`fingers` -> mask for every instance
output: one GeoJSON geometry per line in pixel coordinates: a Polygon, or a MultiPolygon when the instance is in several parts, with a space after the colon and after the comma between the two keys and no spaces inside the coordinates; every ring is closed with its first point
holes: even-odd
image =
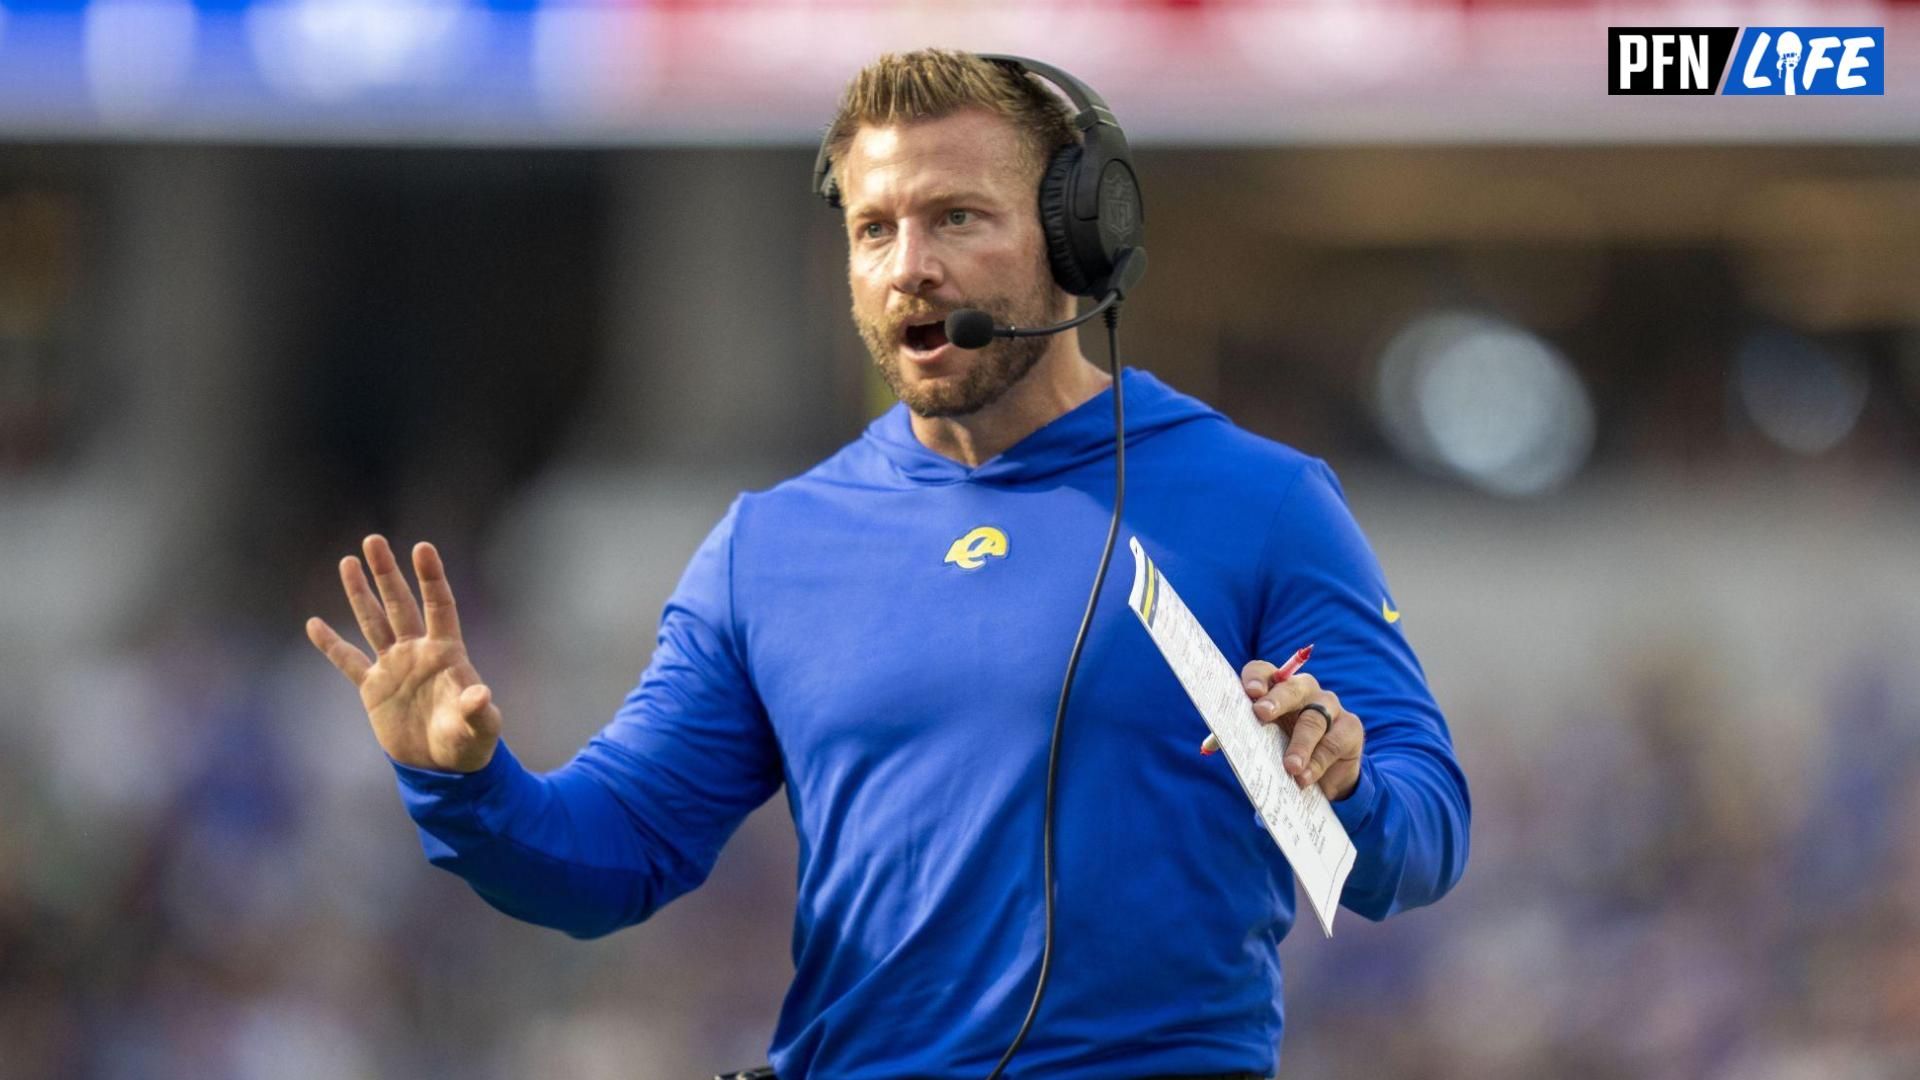
{"type": "MultiPolygon", "coordinates": [[[[1341,766],[1351,763],[1357,767],[1364,741],[1364,732],[1358,717],[1346,712],[1335,712],[1335,719],[1312,753],[1302,785],[1317,783],[1332,776],[1341,766]]],[[[1337,798],[1344,793],[1328,792],[1329,796],[1337,798]]]]}
{"type": "MultiPolygon", "coordinates": [[[[1313,675],[1302,672],[1274,684],[1253,706],[1256,718],[1263,723],[1279,723],[1289,718],[1309,701],[1323,695],[1328,698],[1333,697],[1322,689],[1313,675]]],[[[1297,776],[1298,771],[1289,760],[1288,769],[1297,776]]]]}
{"type": "Polygon", "coordinates": [[[383,653],[394,644],[395,636],[380,601],[375,597],[358,560],[352,556],[346,556],[339,565],[340,576],[351,607],[365,639],[377,654],[383,653]]]}
{"type": "Polygon", "coordinates": [[[1263,722],[1271,722],[1295,711],[1317,695],[1323,692],[1317,680],[1311,673],[1299,672],[1289,678],[1273,683],[1254,706],[1256,714],[1263,722]]]}
{"type": "Polygon", "coordinates": [[[1278,670],[1276,666],[1266,661],[1257,659],[1248,662],[1242,669],[1241,676],[1245,688],[1250,696],[1257,697],[1264,695],[1272,684],[1273,675],[1278,670]]]}
{"type": "Polygon", "coordinates": [[[413,561],[424,604],[426,632],[431,638],[458,640],[461,634],[454,597],[444,567],[436,550],[430,543],[421,542],[413,548],[413,561]]]}
{"type": "Polygon", "coordinates": [[[416,638],[425,635],[421,614],[410,588],[385,538],[378,534],[371,534],[362,541],[368,565],[372,572],[394,634],[399,639],[416,638]]]}
{"type": "MultiPolygon", "coordinates": [[[[1332,800],[1343,798],[1356,786],[1365,733],[1359,718],[1343,710],[1336,695],[1322,688],[1314,676],[1298,669],[1312,649],[1304,649],[1283,669],[1262,660],[1249,661],[1240,671],[1244,689],[1252,697],[1255,716],[1263,724],[1278,724],[1288,739],[1282,765],[1302,789],[1318,783],[1332,800]]],[[[1210,734],[1200,747],[1203,754],[1216,753],[1220,747],[1217,738],[1210,734]]]]}
{"type": "Polygon", "coordinates": [[[1310,762],[1330,726],[1326,714],[1339,716],[1337,700],[1330,694],[1322,694],[1326,701],[1317,700],[1303,704],[1317,707],[1299,709],[1294,719],[1290,738],[1284,759],[1284,765],[1289,773],[1300,779],[1302,787],[1306,786],[1310,762]]]}
{"type": "Polygon", "coordinates": [[[372,662],[362,652],[345,640],[320,618],[314,617],[307,620],[306,629],[310,641],[344,674],[359,688],[372,662]]]}
{"type": "MultiPolygon", "coordinates": [[[[1275,680],[1281,669],[1269,662],[1256,659],[1244,664],[1241,674],[1244,689],[1255,699],[1254,708],[1256,718],[1263,723],[1275,723],[1295,710],[1308,695],[1319,690],[1319,685],[1312,675],[1297,671],[1289,677],[1275,680]]],[[[1207,755],[1217,753],[1220,747],[1217,737],[1209,734],[1201,746],[1201,753],[1207,755]]]]}

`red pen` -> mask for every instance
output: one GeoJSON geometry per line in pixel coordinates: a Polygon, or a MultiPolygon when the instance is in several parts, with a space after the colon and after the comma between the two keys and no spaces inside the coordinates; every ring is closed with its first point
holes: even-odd
{"type": "MultiPolygon", "coordinates": [[[[1299,671],[1311,656],[1314,646],[1310,644],[1296,651],[1274,674],[1272,682],[1276,683],[1284,681],[1299,671]]],[[[1201,750],[1202,755],[1210,755],[1216,753],[1221,749],[1217,736],[1210,733],[1202,743],[1201,750]]]]}

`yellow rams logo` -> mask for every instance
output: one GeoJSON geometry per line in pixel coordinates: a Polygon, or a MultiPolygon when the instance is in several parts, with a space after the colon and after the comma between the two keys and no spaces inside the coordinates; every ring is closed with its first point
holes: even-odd
{"type": "Polygon", "coordinates": [[[1008,550],[1008,542],[1004,531],[990,526],[982,526],[974,529],[951,544],[944,561],[966,570],[975,570],[985,565],[985,560],[990,557],[1006,557],[1008,550]]]}

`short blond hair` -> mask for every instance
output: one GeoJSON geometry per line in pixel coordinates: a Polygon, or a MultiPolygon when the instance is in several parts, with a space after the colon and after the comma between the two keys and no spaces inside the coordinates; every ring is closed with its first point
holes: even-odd
{"type": "Polygon", "coordinates": [[[901,54],[885,53],[859,72],[848,85],[823,142],[832,167],[828,182],[838,188],[839,164],[844,161],[855,135],[864,126],[886,126],[918,120],[941,118],[968,108],[980,108],[1011,121],[1021,135],[1022,162],[1037,186],[1045,166],[1059,148],[1079,142],[1069,106],[1033,76],[964,51],[925,49],[901,54]]]}

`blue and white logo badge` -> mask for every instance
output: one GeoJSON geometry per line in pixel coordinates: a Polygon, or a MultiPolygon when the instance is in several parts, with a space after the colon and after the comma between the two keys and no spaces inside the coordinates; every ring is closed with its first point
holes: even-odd
{"type": "Polygon", "coordinates": [[[1879,27],[1749,27],[1744,28],[1722,88],[1723,95],[1884,95],[1884,29],[1879,27]]]}

